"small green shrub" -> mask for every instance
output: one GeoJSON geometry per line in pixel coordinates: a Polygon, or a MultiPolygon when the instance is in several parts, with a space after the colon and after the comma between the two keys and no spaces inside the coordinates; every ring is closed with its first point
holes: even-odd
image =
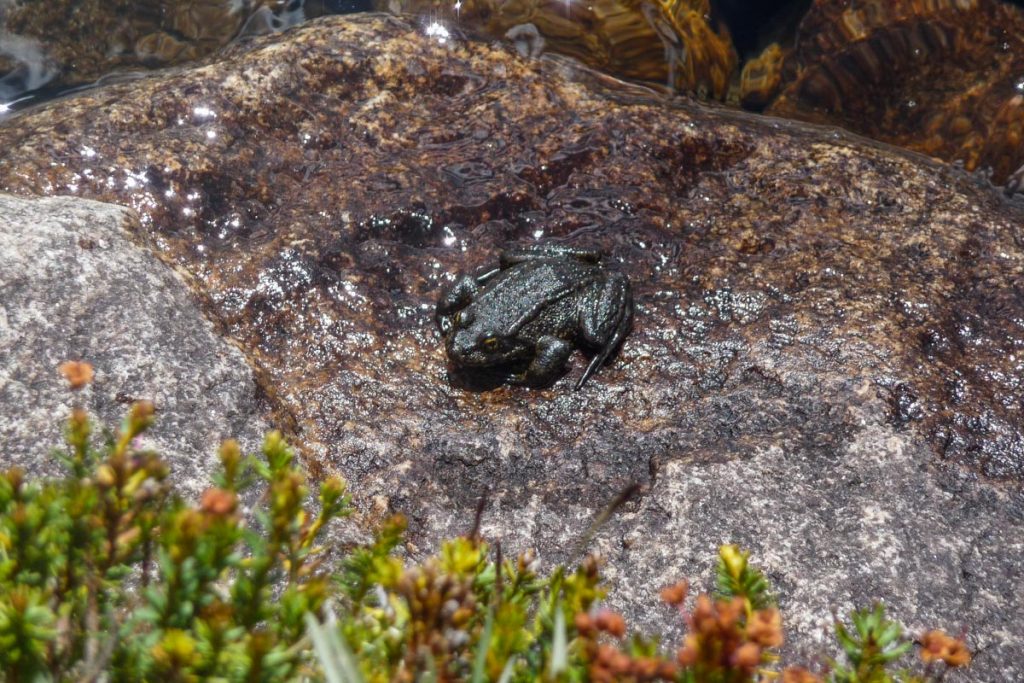
{"type": "Polygon", "coordinates": [[[223,470],[195,507],[169,493],[166,466],[157,455],[132,445],[153,420],[153,406],[145,402],[134,405],[120,430],[97,450],[90,443],[91,424],[85,414],[77,410],[67,426],[68,451],[60,456],[70,472],[63,479],[30,483],[15,469],[0,476],[0,667],[9,681],[94,679],[103,671],[107,680],[194,680],[211,677],[243,681],[279,681],[311,672],[303,646],[306,613],[320,611],[332,589],[331,575],[321,567],[316,544],[327,521],[349,513],[349,499],[339,478],[321,484],[316,515],[307,511],[309,492],[291,451],[278,432],[266,436],[261,459],[241,456],[237,444],[229,440],[219,449],[223,470]],[[264,482],[266,507],[256,514],[254,529],[242,524],[238,509],[239,486],[257,479],[264,482]]]}
{"type": "MultiPolygon", "coordinates": [[[[852,614],[852,628],[837,622],[836,634],[844,656],[817,675],[799,667],[781,668],[775,650],[783,643],[782,619],[764,575],[748,563],[749,555],[732,545],[720,548],[717,593],[689,600],[686,582],[663,589],[661,599],[683,619],[688,629],[681,645],[670,649],[649,636],[629,635],[622,616],[597,607],[604,596],[597,559],[589,558],[574,570],[559,567],[547,576],[537,575],[530,552],[508,560],[474,535],[444,541],[437,555],[421,563],[406,563],[394,554],[405,532],[405,519],[396,517],[383,523],[373,543],[356,548],[330,567],[320,544],[327,524],[352,512],[344,481],[334,477],[322,483],[314,501],[292,451],[277,431],[267,435],[260,457],[242,455],[237,443],[228,440],[220,448],[221,471],[197,504],[189,506],[169,489],[167,467],[158,455],[138,447],[138,438],[154,420],[152,403],[135,403],[120,428],[95,447],[92,422],[78,409],[67,423],[67,450],[59,455],[67,475],[50,481],[29,481],[15,468],[0,475],[0,681],[328,681],[335,683],[450,681],[615,681],[740,682],[779,679],[786,683],[854,683],[939,680],[948,668],[966,665],[970,658],[963,641],[935,630],[921,637],[922,674],[895,669],[912,645],[879,606],[852,614]],[[243,519],[238,494],[255,483],[263,493],[258,510],[243,519]]],[[[90,381],[90,367],[63,368],[74,386],[90,381]]]]}

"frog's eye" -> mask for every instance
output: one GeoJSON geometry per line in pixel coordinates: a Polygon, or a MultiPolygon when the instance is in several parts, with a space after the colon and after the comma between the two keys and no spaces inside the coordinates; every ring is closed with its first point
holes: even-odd
{"type": "Polygon", "coordinates": [[[463,316],[461,310],[454,315],[454,323],[457,325],[461,324],[463,316]]]}
{"type": "Polygon", "coordinates": [[[490,336],[483,339],[481,343],[487,350],[492,350],[498,347],[499,343],[498,338],[494,336],[490,336]]]}

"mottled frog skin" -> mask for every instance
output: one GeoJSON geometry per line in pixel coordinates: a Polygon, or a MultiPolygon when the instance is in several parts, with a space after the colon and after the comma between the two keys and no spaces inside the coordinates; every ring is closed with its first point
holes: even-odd
{"type": "Polygon", "coordinates": [[[508,383],[544,386],[561,377],[571,353],[581,348],[595,353],[575,388],[580,389],[622,342],[631,327],[634,309],[629,282],[623,275],[606,270],[597,252],[550,246],[505,252],[500,256],[499,267],[473,275],[464,275],[443,292],[437,304],[437,322],[445,338],[445,346],[450,363],[459,371],[484,370],[508,383]]]}

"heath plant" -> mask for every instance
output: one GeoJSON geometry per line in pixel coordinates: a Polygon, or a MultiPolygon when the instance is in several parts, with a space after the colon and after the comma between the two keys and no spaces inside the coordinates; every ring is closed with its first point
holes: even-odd
{"type": "MultiPolygon", "coordinates": [[[[353,511],[344,480],[334,476],[321,482],[315,494],[281,433],[268,434],[258,455],[245,455],[235,441],[219,446],[220,471],[196,503],[186,502],[170,488],[167,463],[140,443],[154,419],[155,406],[144,401],[133,404],[118,430],[99,434],[87,413],[76,408],[67,422],[65,449],[58,454],[65,475],[47,480],[28,479],[18,468],[0,473],[0,681],[44,683],[50,681],[327,681],[331,683],[604,681],[870,683],[938,681],[971,659],[963,638],[933,630],[912,641],[878,604],[835,624],[840,655],[812,669],[782,665],[783,619],[765,575],[749,563],[749,554],[729,544],[719,550],[716,590],[692,597],[686,581],[661,589],[661,600],[686,627],[682,642],[673,645],[629,630],[624,617],[602,606],[605,595],[598,558],[588,557],[575,568],[558,567],[541,575],[531,551],[510,558],[478,536],[481,507],[471,533],[444,541],[436,555],[415,563],[401,556],[406,520],[400,515],[382,522],[372,543],[352,548],[330,563],[324,545],[328,525],[353,511]],[[256,506],[243,514],[239,496],[255,485],[256,506]],[[916,644],[920,656],[916,666],[909,654],[916,644]]],[[[67,363],[60,369],[75,390],[93,380],[87,363],[67,363]]]]}

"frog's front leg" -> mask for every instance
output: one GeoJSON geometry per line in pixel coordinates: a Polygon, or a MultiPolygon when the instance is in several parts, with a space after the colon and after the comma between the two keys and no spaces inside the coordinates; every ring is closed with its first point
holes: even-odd
{"type": "Polygon", "coordinates": [[[622,342],[631,327],[634,309],[630,286],[625,276],[614,272],[601,287],[591,296],[587,296],[581,301],[579,309],[579,334],[585,342],[598,350],[575,387],[578,391],[622,342]]]}
{"type": "Polygon", "coordinates": [[[546,385],[552,382],[563,373],[566,363],[573,352],[575,347],[570,343],[551,335],[543,335],[536,342],[536,353],[526,370],[522,381],[527,384],[540,385],[546,385]]]}
{"type": "Polygon", "coordinates": [[[452,285],[443,291],[437,303],[435,314],[435,322],[445,335],[452,328],[452,319],[456,313],[470,304],[477,296],[482,286],[500,272],[500,269],[493,268],[470,275],[462,275],[455,280],[452,285]]]}
{"type": "Polygon", "coordinates": [[[452,326],[452,319],[455,314],[470,304],[479,292],[480,286],[476,278],[468,275],[462,275],[448,288],[442,292],[437,304],[435,314],[435,321],[442,333],[447,334],[452,326]]]}

